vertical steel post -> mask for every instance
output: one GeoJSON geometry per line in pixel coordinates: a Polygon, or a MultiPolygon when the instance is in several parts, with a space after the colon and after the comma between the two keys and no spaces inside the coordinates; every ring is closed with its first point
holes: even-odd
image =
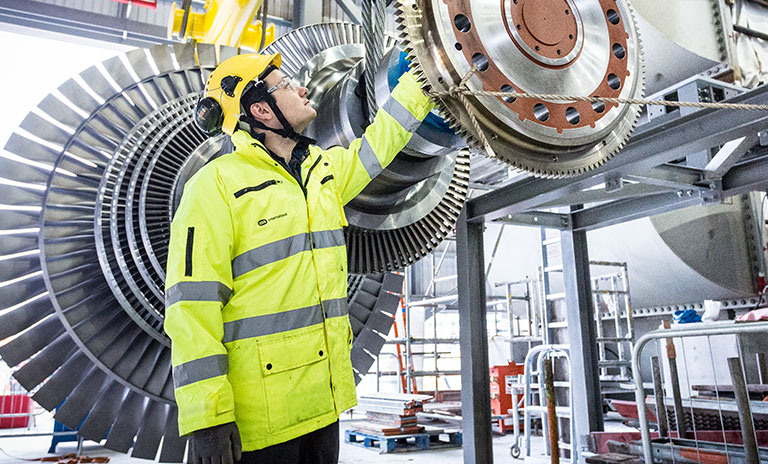
{"type": "MultiPolygon", "coordinates": [[[[586,231],[561,230],[561,242],[569,343],[572,368],[570,381],[574,400],[575,430],[584,435],[604,430],[602,399],[600,389],[595,319],[595,310],[593,305],[586,231]]],[[[572,437],[572,442],[584,443],[583,440],[572,437]]]]}
{"type": "Polygon", "coordinates": [[[323,2],[318,1],[296,0],[293,3],[292,27],[295,28],[318,22],[322,22],[323,18],[323,2]]]}
{"type": "MultiPolygon", "coordinates": [[[[573,389],[575,430],[584,435],[603,431],[603,399],[600,393],[600,375],[597,359],[597,338],[595,334],[595,309],[592,303],[592,289],[589,272],[589,253],[587,249],[587,233],[583,231],[575,231],[568,229],[560,232],[560,244],[563,255],[563,283],[565,287],[565,301],[568,326],[568,341],[570,345],[571,361],[571,388],[573,389]]],[[[580,437],[571,437],[571,443],[582,443],[580,437]]]]}
{"type": "Polygon", "coordinates": [[[745,464],[757,464],[760,462],[749,396],[740,357],[732,357],[727,359],[735,397],[741,429],[742,441],[744,445],[745,459],[745,464]]]}
{"type": "Polygon", "coordinates": [[[483,240],[484,223],[467,223],[465,208],[459,217],[456,228],[457,257],[461,363],[461,387],[463,446],[464,464],[493,464],[490,396],[490,387],[487,330],[487,318],[483,240]]]}
{"type": "Polygon", "coordinates": [[[405,269],[404,276],[405,285],[404,302],[405,319],[404,319],[406,343],[406,377],[407,393],[410,394],[414,393],[413,382],[414,382],[413,373],[413,364],[411,340],[410,301],[411,297],[412,269],[409,267],[405,269]]]}

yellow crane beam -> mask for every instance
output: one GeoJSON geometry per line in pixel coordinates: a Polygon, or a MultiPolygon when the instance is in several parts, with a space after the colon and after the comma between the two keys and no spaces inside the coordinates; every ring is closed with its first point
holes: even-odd
{"type": "Polygon", "coordinates": [[[183,7],[179,8],[175,2],[172,4],[168,27],[168,37],[176,36],[184,40],[192,39],[202,43],[216,44],[257,50],[261,42],[262,34],[266,34],[264,42],[265,47],[275,40],[274,24],[268,24],[265,31],[261,20],[254,23],[254,19],[264,0],[208,0],[205,5],[205,13],[195,13],[183,7]],[[187,16],[184,31],[182,29],[185,15],[187,16]]]}

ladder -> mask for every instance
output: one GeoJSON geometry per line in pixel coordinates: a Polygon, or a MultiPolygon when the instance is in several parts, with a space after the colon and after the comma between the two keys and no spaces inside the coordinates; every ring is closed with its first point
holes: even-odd
{"type": "MultiPolygon", "coordinates": [[[[598,276],[592,279],[592,294],[595,313],[596,332],[599,354],[599,363],[601,384],[620,383],[626,383],[632,380],[631,367],[631,356],[634,338],[634,329],[628,278],[626,263],[594,261],[590,261],[590,265],[603,267],[616,268],[616,272],[598,276]],[[613,354],[613,359],[609,359],[608,353],[613,354]]],[[[601,388],[605,394],[609,388],[601,388]]]]}
{"type": "Polygon", "coordinates": [[[509,334],[508,342],[510,351],[509,356],[511,361],[522,363],[527,352],[536,345],[543,343],[542,321],[543,319],[538,302],[538,279],[531,279],[527,278],[519,281],[503,282],[495,282],[494,287],[505,287],[505,309],[508,325],[507,329],[509,334]],[[524,317],[515,314],[521,311],[516,311],[520,304],[524,304],[524,317]]]}
{"type": "MultiPolygon", "coordinates": [[[[616,384],[631,381],[631,358],[634,336],[634,331],[629,282],[626,263],[601,261],[590,261],[590,266],[615,268],[616,272],[592,277],[592,295],[595,312],[595,323],[598,347],[598,362],[602,394],[618,392],[616,384]]],[[[564,300],[565,296],[564,292],[553,292],[553,276],[563,272],[562,260],[555,262],[558,255],[552,250],[559,250],[560,245],[559,232],[553,236],[547,234],[547,229],[541,227],[541,265],[539,269],[541,312],[544,317],[543,323],[544,344],[552,344],[554,330],[567,328],[567,320],[553,321],[552,302],[564,300]]]]}

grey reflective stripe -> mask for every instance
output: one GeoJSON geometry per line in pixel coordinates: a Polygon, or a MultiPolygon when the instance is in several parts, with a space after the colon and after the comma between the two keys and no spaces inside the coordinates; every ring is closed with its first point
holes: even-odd
{"type": "Polygon", "coordinates": [[[347,298],[340,298],[338,299],[326,300],[321,303],[324,309],[326,318],[330,318],[344,316],[348,315],[347,306],[347,298]]]}
{"type": "Polygon", "coordinates": [[[208,281],[194,282],[188,281],[186,282],[179,282],[167,290],[165,294],[165,304],[167,308],[180,301],[214,301],[221,302],[223,305],[227,303],[231,294],[231,289],[219,282],[215,281],[208,281]]]}
{"type": "Polygon", "coordinates": [[[198,359],[173,367],[173,378],[175,388],[179,388],[193,383],[227,374],[228,372],[228,358],[226,354],[220,354],[198,359]]]}
{"type": "Polygon", "coordinates": [[[223,343],[226,343],[238,340],[283,332],[306,327],[323,322],[322,310],[320,305],[313,305],[313,306],[261,316],[247,318],[224,323],[223,325],[224,331],[223,343]]]}
{"type": "Polygon", "coordinates": [[[345,240],[342,228],[335,230],[330,230],[326,231],[312,232],[312,243],[315,248],[327,248],[341,246],[345,246],[345,240]]]}
{"type": "Polygon", "coordinates": [[[390,115],[408,132],[412,132],[420,126],[421,121],[416,118],[399,102],[390,96],[382,108],[390,115]]]}
{"type": "Polygon", "coordinates": [[[358,153],[359,158],[361,161],[370,178],[372,179],[382,172],[383,168],[380,162],[365,136],[363,136],[361,147],[358,153]]]}
{"type": "Polygon", "coordinates": [[[233,277],[238,277],[259,267],[282,260],[294,255],[310,249],[309,235],[306,233],[296,235],[264,245],[248,251],[238,256],[233,260],[232,265],[233,277]]]}

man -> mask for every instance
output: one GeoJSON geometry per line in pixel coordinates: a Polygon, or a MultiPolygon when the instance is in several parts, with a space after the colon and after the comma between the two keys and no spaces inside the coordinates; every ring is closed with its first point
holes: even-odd
{"type": "Polygon", "coordinates": [[[280,55],[241,55],[226,60],[211,74],[196,112],[196,121],[207,132],[223,131],[231,136],[235,151],[209,162],[185,186],[183,197],[172,224],[166,283],[166,330],[172,341],[172,365],[181,436],[191,436],[190,462],[205,464],[229,463],[240,460],[249,463],[336,463],[338,459],[338,416],[357,402],[350,356],[352,333],[346,309],[347,261],[343,230],[347,224],[343,209],[400,151],[433,106],[411,74],[405,74],[362,137],[344,148],[321,149],[300,134],[317,115],[307,100],[307,88],[294,86],[280,70],[280,55]]]}

